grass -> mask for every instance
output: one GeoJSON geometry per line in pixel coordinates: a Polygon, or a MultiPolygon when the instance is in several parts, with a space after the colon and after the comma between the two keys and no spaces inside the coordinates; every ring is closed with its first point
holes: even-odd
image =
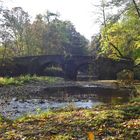
{"type": "Polygon", "coordinates": [[[26,75],[27,76],[12,77],[0,77],[0,86],[15,85],[20,85],[34,81],[45,81],[49,83],[56,83],[54,82],[58,81],[63,79],[61,78],[56,77],[58,78],[55,77],[47,77],[45,76],[39,77],[35,75],[34,76],[26,75]]]}
{"type": "Polygon", "coordinates": [[[41,113],[37,115],[28,115],[13,121],[8,121],[5,119],[1,119],[0,126],[0,140],[8,140],[12,139],[14,140],[18,139],[33,140],[87,140],[89,132],[93,134],[96,140],[102,140],[100,139],[109,140],[123,140],[125,139],[130,140],[134,139],[135,140],[139,140],[140,138],[140,98],[136,98],[138,99],[133,100],[127,104],[119,105],[102,105],[95,108],[89,109],[77,109],[72,107],[64,109],[53,111],[41,113]]]}

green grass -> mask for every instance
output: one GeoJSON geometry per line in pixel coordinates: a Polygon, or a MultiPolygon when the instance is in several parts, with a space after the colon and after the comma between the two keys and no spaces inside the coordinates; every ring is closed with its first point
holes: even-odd
{"type": "Polygon", "coordinates": [[[140,97],[136,97],[138,98],[134,98],[129,102],[140,102],[140,97]]]}
{"type": "Polygon", "coordinates": [[[62,78],[54,77],[47,77],[45,76],[39,77],[35,75],[34,76],[26,75],[27,76],[12,77],[0,77],[0,86],[15,85],[20,85],[34,81],[44,81],[50,83],[55,83],[57,81],[62,80],[62,78]]]}

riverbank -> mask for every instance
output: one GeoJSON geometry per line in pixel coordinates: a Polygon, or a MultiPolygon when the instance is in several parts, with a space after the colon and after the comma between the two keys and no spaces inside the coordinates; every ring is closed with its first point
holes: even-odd
{"type": "MultiPolygon", "coordinates": [[[[14,108],[10,108],[10,113],[15,117],[19,113],[19,116],[23,116],[12,120],[9,118],[8,113],[4,115],[6,116],[0,115],[0,140],[21,140],[23,139],[28,140],[32,139],[37,140],[86,140],[89,135],[94,135],[96,140],[104,139],[105,140],[122,139],[133,140],[139,140],[140,136],[140,99],[139,95],[140,91],[140,85],[138,81],[129,84],[123,83],[120,81],[115,81],[110,80],[104,81],[89,81],[83,82],[65,81],[62,79],[58,79],[53,81],[47,78],[43,80],[41,79],[31,79],[26,77],[27,81],[19,79],[24,82],[17,84],[9,84],[1,85],[0,90],[0,97],[1,101],[2,101],[0,105],[2,114],[6,111],[6,105],[14,108]],[[95,92],[96,90],[96,94],[101,94],[103,97],[108,95],[110,98],[113,102],[113,104],[108,102],[107,104],[97,105],[89,108],[85,107],[77,107],[72,103],[75,101],[82,101],[83,97],[87,101],[91,101],[96,98],[95,92]],[[42,105],[46,107],[46,103],[48,103],[48,98],[53,95],[57,94],[57,96],[52,100],[62,102],[63,99],[67,101],[72,100],[69,105],[62,108],[58,108],[58,103],[56,108],[52,109],[50,108],[44,112],[38,105],[42,105]],[[125,94],[123,95],[126,99],[129,94],[135,96],[132,92],[135,88],[137,91],[137,99],[134,99],[129,102],[121,103],[122,99],[119,95],[125,94]],[[32,108],[35,114],[29,112],[29,107],[36,107],[36,102],[32,104],[33,99],[38,102],[37,104],[37,108],[32,108]],[[26,115],[22,115],[22,109],[20,113],[18,107],[27,111],[26,115]],[[73,98],[69,98],[68,93],[73,97],[78,94],[77,98],[73,100],[73,98]],[[116,96],[118,93],[119,98],[110,97],[112,94],[116,96]],[[70,93],[67,92],[72,89],[75,89],[70,93]],[[12,106],[9,100],[10,98],[12,102],[12,106]],[[32,99],[30,104],[28,99],[32,99]],[[86,95],[82,94],[86,91],[86,95]],[[79,94],[76,92],[80,90],[79,94]]],[[[53,103],[51,106],[55,104],[53,103]]]]}
{"type": "Polygon", "coordinates": [[[13,78],[0,78],[0,99],[18,98],[23,99],[29,99],[33,97],[40,98],[44,97],[46,95],[51,93],[52,95],[55,94],[60,94],[62,93],[72,91],[70,92],[76,93],[80,91],[80,93],[90,92],[93,93],[93,91],[96,93],[100,94],[101,90],[107,91],[108,96],[111,91],[109,90],[115,90],[114,96],[115,94],[115,93],[123,95],[127,95],[131,93],[131,91],[133,91],[135,87],[135,83],[139,83],[136,85],[140,85],[140,82],[137,82],[129,84],[124,84],[123,82],[115,80],[106,80],[86,81],[65,81],[61,78],[45,77],[39,77],[33,76],[35,77],[25,76],[26,77],[22,76],[21,77],[13,78]]]}
{"type": "Polygon", "coordinates": [[[103,105],[90,109],[77,109],[71,106],[67,108],[53,111],[50,111],[46,113],[38,113],[38,115],[28,115],[18,119],[14,120],[15,121],[8,120],[2,117],[0,119],[0,140],[8,140],[12,139],[17,140],[23,139],[27,140],[31,139],[38,140],[61,140],[59,139],[66,140],[87,140],[89,132],[94,135],[96,140],[104,139],[105,140],[122,139],[133,140],[139,140],[140,136],[140,98],[136,98],[138,99],[133,100],[126,104],[118,105],[103,105]]]}
{"type": "Polygon", "coordinates": [[[22,77],[2,79],[1,84],[4,80],[5,85],[1,85],[0,90],[0,112],[3,116],[8,117],[11,119],[14,119],[20,116],[22,116],[28,113],[35,114],[36,114],[38,109],[42,111],[48,111],[51,109],[58,109],[64,108],[72,104],[76,107],[79,108],[91,108],[97,105],[106,103],[109,104],[119,104],[128,102],[131,98],[136,96],[136,91],[134,85],[130,84],[122,84],[121,81],[112,80],[86,81],[64,81],[64,80],[60,78],[44,77],[36,77],[24,76],[26,77],[22,77]]]}

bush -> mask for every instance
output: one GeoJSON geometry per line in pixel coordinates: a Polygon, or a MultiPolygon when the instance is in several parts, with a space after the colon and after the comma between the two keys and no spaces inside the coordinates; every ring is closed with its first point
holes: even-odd
{"type": "Polygon", "coordinates": [[[1,86],[8,85],[21,85],[29,82],[36,81],[45,81],[49,83],[53,83],[59,80],[62,80],[62,78],[48,77],[39,77],[35,75],[34,76],[26,75],[27,76],[22,76],[16,77],[12,78],[14,77],[0,77],[0,84],[1,86]]]}

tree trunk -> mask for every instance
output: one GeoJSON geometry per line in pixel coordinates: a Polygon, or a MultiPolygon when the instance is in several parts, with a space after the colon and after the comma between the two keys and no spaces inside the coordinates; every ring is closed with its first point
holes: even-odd
{"type": "Polygon", "coordinates": [[[138,6],[135,1],[136,0],[133,0],[134,5],[136,10],[139,17],[140,19],[140,12],[138,6]]]}
{"type": "Polygon", "coordinates": [[[1,66],[2,67],[4,63],[6,55],[6,49],[7,47],[5,43],[4,44],[4,49],[2,57],[1,66]]]}

